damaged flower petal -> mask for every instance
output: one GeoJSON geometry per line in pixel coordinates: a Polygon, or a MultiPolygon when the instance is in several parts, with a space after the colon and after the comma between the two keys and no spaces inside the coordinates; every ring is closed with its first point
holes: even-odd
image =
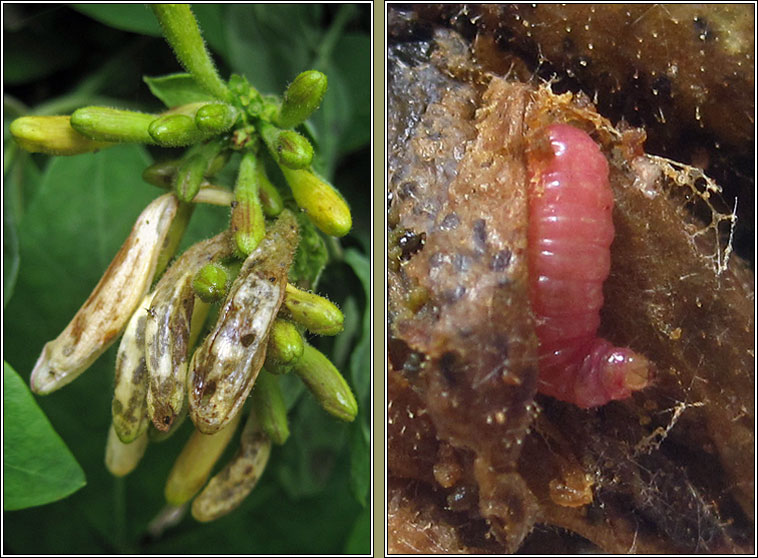
{"type": "Polygon", "coordinates": [[[31,389],[37,394],[47,394],[71,382],[92,364],[118,337],[150,286],[164,241],[180,205],[173,195],[166,194],[153,201],[138,218],[130,234],[90,296],[61,334],[54,340],[45,345],[31,375],[31,389]]]}
{"type": "Polygon", "coordinates": [[[236,415],[250,392],[265,358],[268,335],[284,298],[287,275],[299,239],[297,221],[291,211],[284,211],[255,250],[245,261],[219,313],[216,325],[193,356],[188,382],[190,415],[198,430],[205,433],[215,432],[236,415]]]}
{"type": "Polygon", "coordinates": [[[195,299],[193,283],[196,273],[214,259],[229,255],[229,239],[225,232],[212,238],[194,245],[178,258],[157,284],[145,327],[145,351],[147,368],[149,375],[147,398],[148,415],[157,429],[167,431],[181,410],[184,401],[189,343],[195,299]]]}
{"type": "Polygon", "coordinates": [[[147,315],[154,293],[149,293],[144,298],[130,320],[120,342],[116,359],[114,397],[112,403],[112,417],[113,427],[120,440],[124,443],[130,443],[147,430],[149,423],[146,399],[148,384],[148,376],[145,359],[145,327],[147,315]]]}
{"type": "Polygon", "coordinates": [[[271,441],[258,424],[255,411],[251,411],[246,424],[241,434],[239,451],[233,459],[217,474],[212,478],[208,484],[192,503],[192,515],[198,521],[205,522],[214,520],[236,509],[250,493],[257,483],[265,469],[271,450],[271,441]]]}

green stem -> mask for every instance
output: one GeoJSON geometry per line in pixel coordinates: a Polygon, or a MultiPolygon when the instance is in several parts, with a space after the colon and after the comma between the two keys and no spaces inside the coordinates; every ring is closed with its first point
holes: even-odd
{"type": "Polygon", "coordinates": [[[345,26],[355,14],[355,6],[350,4],[344,4],[338,11],[332,24],[324,36],[320,44],[315,58],[312,67],[316,69],[323,69],[326,65],[326,61],[330,59],[337,42],[340,37],[345,26]]]}
{"type": "Polygon", "coordinates": [[[127,527],[126,523],[127,519],[126,508],[126,485],[125,477],[114,477],[114,545],[117,551],[122,554],[128,553],[127,544],[127,527]]]}

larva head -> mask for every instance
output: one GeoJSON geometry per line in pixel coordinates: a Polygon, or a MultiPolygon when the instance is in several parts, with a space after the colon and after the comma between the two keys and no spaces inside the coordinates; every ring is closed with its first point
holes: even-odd
{"type": "Polygon", "coordinates": [[[652,378],[652,372],[651,363],[643,356],[628,348],[621,348],[617,347],[607,353],[603,365],[604,369],[600,375],[609,399],[623,399],[629,397],[633,391],[640,390],[647,386],[652,378]]]}

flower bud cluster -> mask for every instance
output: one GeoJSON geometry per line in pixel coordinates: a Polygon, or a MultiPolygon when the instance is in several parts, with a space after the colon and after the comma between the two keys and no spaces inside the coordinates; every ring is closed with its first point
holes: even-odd
{"type": "Polygon", "coordinates": [[[123,333],[116,357],[112,418],[105,455],[106,466],[116,477],[131,473],[151,444],[173,434],[188,415],[196,428],[174,465],[164,490],[168,504],[179,507],[194,498],[192,514],[199,521],[210,521],[233,510],[254,487],[265,468],[273,445],[283,445],[288,437],[287,411],[279,384],[279,375],[293,371],[327,412],[346,422],[357,416],[357,404],[348,384],[329,360],[305,340],[304,334],[337,335],[343,328],[343,314],[332,302],[289,284],[289,272],[300,246],[300,225],[290,207],[299,206],[317,228],[328,235],[344,236],[353,225],[347,203],[331,184],[312,170],[314,148],[306,137],[296,130],[321,103],[327,88],[326,75],[314,70],[303,72],[287,88],[282,98],[261,96],[242,76],[232,76],[228,83],[219,78],[188,5],[155,5],[151,6],[180,62],[212,100],[174,107],[159,115],[92,105],[78,109],[69,116],[26,116],[11,123],[10,131],[22,149],[55,155],[74,155],[132,142],[168,147],[189,147],[181,157],[151,165],[142,174],[145,181],[170,191],[149,204],[89,298],[60,335],[44,347],[31,375],[31,390],[45,395],[73,381],[123,333]],[[229,227],[216,236],[190,246],[170,265],[197,202],[231,207],[229,227]],[[245,415],[238,454],[209,481],[213,468],[245,415]],[[233,190],[212,183],[237,151],[241,156],[233,190]],[[290,187],[294,203],[271,181],[266,161],[290,187]],[[204,323],[212,309],[216,324],[204,323]]]}

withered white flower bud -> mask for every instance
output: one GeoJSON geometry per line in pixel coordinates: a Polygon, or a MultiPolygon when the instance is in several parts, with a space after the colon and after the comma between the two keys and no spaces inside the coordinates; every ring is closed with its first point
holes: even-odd
{"type": "Polygon", "coordinates": [[[61,334],[54,340],[45,345],[31,375],[31,389],[38,394],[47,394],[71,382],[92,364],[115,340],[122,332],[131,316],[151,285],[161,250],[179,206],[177,199],[171,194],[166,194],[151,202],[138,218],[130,234],[87,300],[61,334]]]}

